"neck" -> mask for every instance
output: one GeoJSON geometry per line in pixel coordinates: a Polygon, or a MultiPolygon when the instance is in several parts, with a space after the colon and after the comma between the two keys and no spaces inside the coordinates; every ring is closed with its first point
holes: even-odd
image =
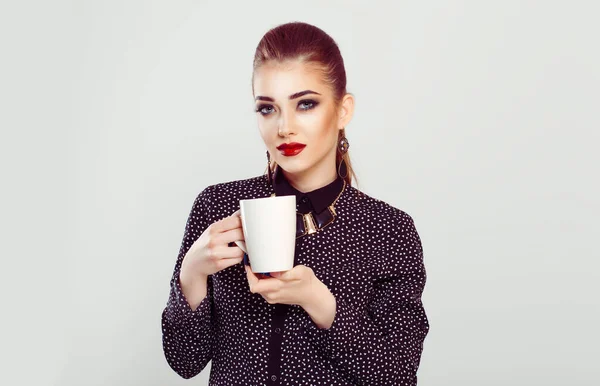
{"type": "Polygon", "coordinates": [[[309,192],[318,189],[331,183],[337,178],[337,171],[335,167],[335,162],[329,163],[329,162],[315,165],[311,168],[297,173],[289,173],[282,169],[281,172],[283,172],[290,185],[299,191],[303,193],[309,192]]]}

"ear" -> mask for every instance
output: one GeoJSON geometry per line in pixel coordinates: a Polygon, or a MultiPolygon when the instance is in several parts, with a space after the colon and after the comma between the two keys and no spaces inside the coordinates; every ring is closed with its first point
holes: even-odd
{"type": "Polygon", "coordinates": [[[338,114],[338,129],[340,130],[344,128],[348,125],[352,118],[354,111],[354,98],[352,94],[346,93],[342,99],[339,109],[338,114]]]}

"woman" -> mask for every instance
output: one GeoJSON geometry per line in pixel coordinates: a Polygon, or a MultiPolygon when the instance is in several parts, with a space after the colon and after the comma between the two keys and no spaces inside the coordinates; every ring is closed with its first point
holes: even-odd
{"type": "Polygon", "coordinates": [[[421,242],[412,219],[408,214],[351,186],[353,173],[348,154],[349,143],[343,130],[353,115],[354,99],[347,91],[343,61],[336,43],[323,31],[309,24],[296,22],[281,25],[267,32],[256,49],[252,83],[260,134],[267,148],[268,169],[265,175],[208,186],[197,196],[186,224],[184,235],[172,278],[168,303],[162,314],[163,347],[168,364],[185,379],[195,376],[212,360],[209,385],[416,385],[423,343],[430,327],[420,298],[426,279],[421,242]],[[242,250],[232,242],[243,239],[238,200],[273,196],[296,195],[298,220],[294,269],[265,275],[253,273],[242,250]]]}

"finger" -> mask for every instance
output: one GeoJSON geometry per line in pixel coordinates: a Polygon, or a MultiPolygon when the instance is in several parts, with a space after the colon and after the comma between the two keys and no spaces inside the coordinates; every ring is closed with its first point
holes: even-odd
{"type": "Polygon", "coordinates": [[[285,271],[272,272],[271,275],[273,277],[283,281],[291,281],[300,279],[300,268],[295,268],[299,266],[297,266],[293,268],[293,269],[285,271]]]}
{"type": "Polygon", "coordinates": [[[268,293],[266,294],[261,294],[261,295],[265,301],[270,304],[277,304],[278,302],[278,297],[273,293],[268,293]]]}
{"type": "Polygon", "coordinates": [[[224,259],[218,260],[216,264],[219,271],[227,268],[233,266],[242,262],[242,258],[232,258],[230,259],[224,259]]]}
{"type": "Polygon", "coordinates": [[[248,282],[251,292],[256,293],[256,286],[259,282],[260,281],[258,277],[252,272],[250,267],[246,264],[245,267],[248,282]]]}
{"type": "Polygon", "coordinates": [[[262,294],[267,294],[277,292],[282,288],[283,283],[277,279],[271,278],[266,278],[264,279],[260,279],[254,286],[254,292],[262,294]]]}
{"type": "Polygon", "coordinates": [[[237,215],[233,214],[220,220],[216,222],[211,225],[215,232],[220,233],[230,230],[242,227],[241,217],[237,215]]]}
{"type": "Polygon", "coordinates": [[[219,259],[234,259],[243,258],[245,252],[240,248],[236,246],[234,247],[229,247],[226,245],[220,245],[213,248],[213,254],[214,258],[219,259]]]}
{"type": "Polygon", "coordinates": [[[262,274],[253,273],[250,266],[245,266],[246,271],[251,292],[256,293],[266,293],[279,290],[281,286],[281,282],[276,279],[270,278],[261,278],[262,274]]]}
{"type": "MultiPolygon", "coordinates": [[[[215,240],[217,244],[230,244],[236,241],[242,240],[245,241],[245,238],[243,232],[242,227],[238,227],[240,228],[231,229],[219,234],[215,236],[215,240]]],[[[231,245],[234,246],[235,244],[231,245]]]]}

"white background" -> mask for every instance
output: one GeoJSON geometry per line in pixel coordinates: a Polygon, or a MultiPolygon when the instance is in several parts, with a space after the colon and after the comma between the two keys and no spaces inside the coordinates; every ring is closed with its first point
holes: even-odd
{"type": "MultiPolygon", "coordinates": [[[[269,2],[147,1],[13,1],[0,5],[0,80],[2,268],[1,385],[186,385],[167,365],[161,347],[160,316],[167,299],[170,279],[189,210],[197,193],[209,184],[259,176],[266,169],[265,149],[258,132],[250,85],[254,49],[267,29],[288,21],[306,21],[323,29],[338,42],[345,60],[349,89],[356,97],[356,112],[346,131],[361,190],[411,214],[423,241],[428,278],[423,300],[431,324],[419,370],[419,385],[599,385],[599,204],[598,172],[600,63],[598,15],[600,7],[596,1],[285,1],[269,2]]],[[[209,367],[187,384],[207,385],[209,367]]]]}

